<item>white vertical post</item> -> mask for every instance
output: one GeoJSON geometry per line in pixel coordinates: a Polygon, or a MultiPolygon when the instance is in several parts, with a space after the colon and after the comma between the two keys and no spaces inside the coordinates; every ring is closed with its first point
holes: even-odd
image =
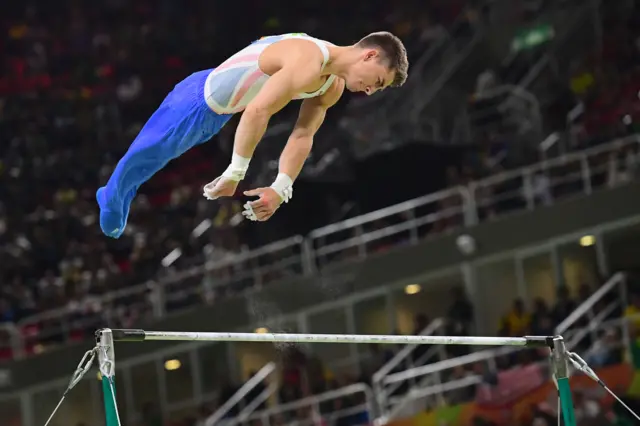
{"type": "Polygon", "coordinates": [[[564,273],[563,264],[559,249],[558,244],[554,244],[551,248],[551,264],[553,269],[553,273],[556,283],[556,289],[565,286],[565,280],[564,273]]]}
{"type": "Polygon", "coordinates": [[[604,240],[604,233],[600,231],[595,234],[596,243],[595,241],[596,258],[598,270],[601,276],[610,276],[608,261],[606,252],[606,248],[604,240]]]}
{"type": "Polygon", "coordinates": [[[524,266],[524,257],[522,253],[516,253],[514,261],[515,261],[516,285],[518,296],[524,300],[527,300],[527,294],[528,294],[526,282],[526,278],[524,266]]]}
{"type": "Polygon", "coordinates": [[[21,419],[21,424],[24,426],[34,426],[33,411],[34,413],[33,406],[33,402],[31,398],[31,393],[25,391],[20,394],[21,419]]]}

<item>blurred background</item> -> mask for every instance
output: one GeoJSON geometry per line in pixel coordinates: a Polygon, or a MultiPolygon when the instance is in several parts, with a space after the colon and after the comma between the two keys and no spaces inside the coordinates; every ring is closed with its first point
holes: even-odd
{"type": "MultiPolygon", "coordinates": [[[[636,0],[443,0],[403,1],[245,2],[146,0],[61,0],[8,2],[0,16],[0,418],[4,426],[41,426],[54,408],[83,352],[91,347],[95,329],[106,326],[168,330],[517,336],[560,333],[631,407],[640,406],[640,289],[636,269],[640,268],[640,133],[640,2],[636,0]],[[372,97],[346,95],[330,112],[296,187],[296,198],[266,223],[246,223],[240,214],[243,197],[208,203],[201,195],[201,187],[228,165],[237,118],[210,142],[192,149],[145,184],[135,202],[126,235],[115,241],[100,234],[94,195],[153,110],[176,83],[194,71],[212,67],[262,35],[302,31],[338,44],[352,44],[370,31],[391,30],[405,41],[411,65],[407,85],[372,97]]],[[[556,402],[546,352],[508,348],[350,345],[280,345],[240,343],[121,343],[116,350],[116,381],[122,425],[151,426],[271,425],[350,426],[388,423],[397,426],[556,425],[556,402]]],[[[93,369],[69,395],[51,426],[104,426],[100,379],[93,369]]],[[[295,119],[297,104],[276,115],[241,188],[267,185],[277,172],[277,159],[295,119]]],[[[636,424],[594,384],[578,374],[573,385],[579,426],[636,424]]]]}

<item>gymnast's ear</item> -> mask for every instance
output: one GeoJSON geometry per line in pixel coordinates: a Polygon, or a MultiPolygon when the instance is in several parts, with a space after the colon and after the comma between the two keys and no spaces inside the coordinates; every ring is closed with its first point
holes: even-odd
{"type": "Polygon", "coordinates": [[[379,57],[379,53],[376,49],[372,49],[370,48],[371,49],[366,49],[364,56],[364,60],[367,61],[373,60],[379,57]]]}

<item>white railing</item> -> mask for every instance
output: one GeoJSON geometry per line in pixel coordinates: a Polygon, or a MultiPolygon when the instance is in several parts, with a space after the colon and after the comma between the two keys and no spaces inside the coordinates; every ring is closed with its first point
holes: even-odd
{"type": "MultiPolygon", "coordinates": [[[[248,394],[260,384],[264,382],[276,369],[275,363],[271,362],[263,367],[240,388],[236,391],[234,395],[230,398],[210,416],[204,422],[204,426],[213,426],[219,423],[233,408],[242,404],[248,394]]],[[[243,406],[239,418],[243,420],[269,396],[269,394],[263,395],[268,391],[274,390],[271,384],[253,401],[251,401],[245,406],[243,406]],[[260,401],[256,404],[254,404],[255,401],[260,401]]]]}
{"type": "MultiPolygon", "coordinates": [[[[264,425],[277,424],[287,418],[287,413],[295,413],[304,408],[305,418],[300,424],[312,426],[322,419],[325,423],[352,414],[366,412],[370,423],[376,417],[376,424],[384,424],[391,420],[413,414],[403,409],[411,408],[411,402],[420,401],[419,410],[423,410],[425,406],[424,401],[436,400],[434,405],[448,403],[449,391],[470,390],[474,393],[484,382],[482,374],[472,374],[458,378],[447,378],[446,372],[460,366],[470,372],[472,366],[481,363],[487,366],[486,370],[494,374],[498,373],[497,358],[510,355],[515,352],[531,349],[508,347],[486,349],[466,355],[391,373],[410,356],[415,346],[410,345],[405,347],[373,376],[374,385],[373,390],[364,384],[356,384],[267,409],[250,415],[242,415],[220,422],[225,426],[238,426],[258,419],[264,425]],[[408,382],[415,384],[399,397],[397,403],[389,405],[380,401],[380,392],[390,389],[383,387],[408,382]],[[354,406],[325,410],[321,409],[322,404],[339,400],[347,396],[351,396],[363,393],[364,399],[354,406]],[[432,380],[418,381],[417,378],[431,378],[432,380]]],[[[630,348],[628,323],[635,318],[608,319],[614,312],[627,304],[627,283],[625,274],[619,273],[612,277],[586,300],[555,329],[556,334],[562,334],[567,340],[569,348],[574,348],[588,335],[592,334],[592,343],[597,340],[597,332],[620,328],[621,344],[615,345],[611,349],[630,348]],[[600,302],[616,295],[612,301],[604,305],[600,302]]],[[[424,330],[423,334],[432,334],[444,325],[443,320],[436,320],[424,330]]],[[[540,381],[548,378],[539,374],[544,370],[536,367],[531,370],[538,375],[540,381]]],[[[510,397],[497,392],[493,397],[504,398],[510,397]]],[[[588,349],[585,356],[592,352],[588,349]]]]}
{"type": "MultiPolygon", "coordinates": [[[[400,367],[410,368],[423,365],[435,356],[443,360],[447,358],[446,352],[444,346],[429,346],[424,354],[414,360],[413,358],[418,345],[406,345],[391,359],[376,372],[372,378],[372,383],[379,409],[382,414],[388,412],[395,401],[394,395],[403,383],[399,382],[393,383],[388,386],[384,378],[400,367]]],[[[420,332],[421,335],[430,335],[439,334],[444,335],[445,320],[441,318],[437,318],[420,332]]],[[[411,380],[408,385],[413,386],[417,385],[415,381],[411,380]]]]}
{"type": "Polygon", "coordinates": [[[260,421],[263,426],[282,424],[287,424],[286,418],[295,416],[304,409],[304,419],[296,418],[296,425],[306,425],[313,426],[319,423],[320,418],[326,422],[332,422],[345,417],[361,414],[369,420],[364,420],[363,425],[370,424],[371,419],[377,418],[373,393],[370,387],[362,383],[358,383],[288,403],[277,405],[271,408],[257,412],[242,418],[238,417],[220,422],[224,426],[235,426],[243,424],[252,424],[255,420],[260,421]],[[357,400],[361,400],[350,406],[324,410],[322,405],[328,402],[343,401],[346,397],[357,400]]]}
{"type": "Polygon", "coordinates": [[[465,221],[465,205],[469,204],[468,188],[460,186],[428,195],[393,206],[320,228],[310,233],[308,238],[317,268],[321,268],[337,257],[344,257],[346,251],[352,250],[354,256],[365,258],[371,250],[371,245],[380,244],[397,244],[402,243],[415,244],[423,238],[430,228],[444,222],[455,227],[461,226],[465,221]],[[376,221],[396,222],[387,226],[376,228],[376,221]]]}
{"type": "Polygon", "coordinates": [[[542,120],[540,104],[535,95],[521,86],[507,84],[488,89],[479,96],[476,103],[464,107],[462,113],[458,117],[458,125],[462,127],[459,131],[463,132],[469,136],[468,142],[474,140],[474,136],[484,134],[497,124],[502,124],[504,117],[510,116],[509,122],[517,122],[520,129],[521,129],[519,139],[526,135],[529,139],[534,138],[538,141],[542,136],[542,120]]]}
{"type": "Polygon", "coordinates": [[[617,186],[628,182],[632,173],[638,168],[639,134],[590,149],[570,154],[516,170],[502,173],[467,185],[451,188],[317,229],[307,237],[297,236],[250,251],[135,286],[99,295],[24,319],[17,324],[12,345],[16,355],[30,352],[34,342],[22,335],[25,328],[34,328],[37,341],[56,336],[67,338],[75,331],[97,328],[101,324],[125,325],[128,320],[138,322],[164,316],[166,312],[215,302],[230,293],[239,292],[256,285],[265,285],[288,276],[311,276],[332,262],[365,257],[371,252],[399,244],[414,245],[430,235],[445,232],[517,211],[551,204],[568,197],[593,193],[595,189],[617,186]],[[619,158],[621,150],[634,151],[631,161],[619,158]],[[74,314],[81,314],[79,319],[72,319],[74,314]]]}
{"type": "MultiPolygon", "coordinates": [[[[567,340],[569,344],[575,346],[589,334],[593,342],[598,339],[594,327],[607,319],[609,315],[617,309],[623,310],[629,304],[628,289],[628,284],[626,275],[622,273],[617,273],[604,285],[595,292],[586,300],[560,324],[556,328],[556,334],[568,335],[572,337],[567,340]],[[607,296],[614,298],[611,302],[605,303],[607,296]],[[600,310],[596,311],[596,305],[601,304],[600,310]],[[586,327],[584,322],[588,322],[586,327]],[[617,297],[611,297],[615,294],[617,297]]],[[[629,330],[625,328],[624,332],[625,346],[630,347],[630,337],[629,330]]]]}
{"type": "MultiPolygon", "coordinates": [[[[400,413],[408,415],[401,409],[408,406],[411,402],[431,397],[440,402],[447,402],[447,392],[466,389],[474,392],[478,384],[482,383],[483,379],[482,374],[471,374],[463,378],[452,380],[441,380],[456,367],[463,367],[467,371],[471,371],[473,366],[479,363],[485,366],[484,370],[493,374],[497,373],[497,358],[528,349],[509,347],[491,348],[459,357],[445,360],[427,365],[413,368],[385,376],[381,381],[386,384],[401,383],[420,378],[432,378],[425,383],[431,383],[431,386],[415,386],[406,393],[402,402],[395,405],[391,411],[382,411],[382,422],[397,418],[400,413]]],[[[565,337],[568,349],[573,349],[583,340],[585,336],[590,335],[593,341],[598,340],[597,332],[610,324],[609,318],[615,311],[627,305],[626,275],[619,273],[609,279],[606,283],[584,302],[560,324],[555,328],[555,333],[565,337]],[[595,306],[617,291],[617,297],[597,311],[595,306]]],[[[628,322],[622,321],[623,332],[621,335],[626,349],[630,347],[629,333],[627,327],[628,322]]]]}

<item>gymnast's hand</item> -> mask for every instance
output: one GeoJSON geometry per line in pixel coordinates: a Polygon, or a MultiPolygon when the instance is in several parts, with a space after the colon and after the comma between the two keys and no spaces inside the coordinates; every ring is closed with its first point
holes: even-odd
{"type": "Polygon", "coordinates": [[[203,191],[204,191],[203,196],[210,200],[214,200],[221,197],[226,197],[234,195],[239,182],[235,180],[222,176],[220,176],[213,181],[208,184],[204,186],[203,191]]]}
{"type": "Polygon", "coordinates": [[[245,196],[255,196],[259,197],[257,200],[245,203],[243,207],[245,209],[242,213],[248,220],[257,221],[266,221],[271,217],[284,201],[278,193],[272,187],[265,187],[243,192],[245,196]]]}

